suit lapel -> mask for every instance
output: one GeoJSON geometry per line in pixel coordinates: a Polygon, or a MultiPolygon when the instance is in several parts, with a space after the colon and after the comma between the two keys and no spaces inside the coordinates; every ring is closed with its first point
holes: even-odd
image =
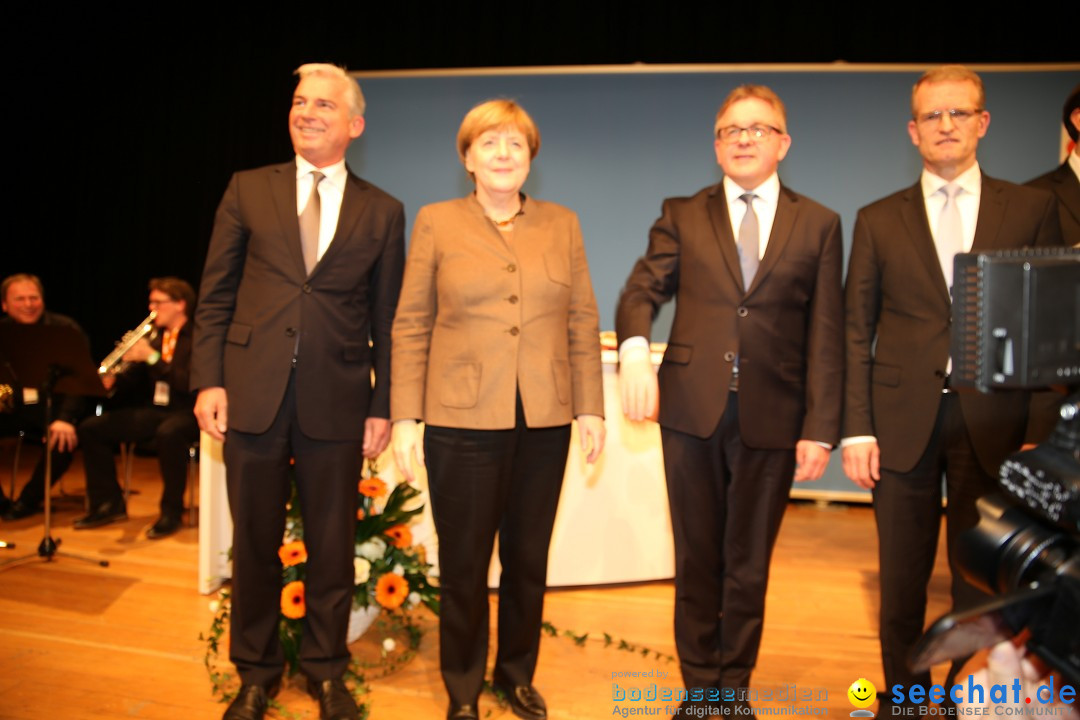
{"type": "Polygon", "coordinates": [[[1080,218],[1078,214],[1080,207],[1080,181],[1066,162],[1054,173],[1053,180],[1058,185],[1059,207],[1065,210],[1080,225],[1080,218]]]}
{"type": "Polygon", "coordinates": [[[997,235],[1005,215],[1006,202],[1001,195],[1002,188],[994,179],[982,174],[979,208],[975,234],[971,250],[976,252],[995,248],[997,235]]]}
{"type": "Polygon", "coordinates": [[[906,230],[914,249],[931,281],[941,298],[947,305],[951,304],[950,296],[928,223],[925,204],[922,194],[921,182],[918,182],[904,194],[901,213],[906,230]]]}
{"type": "Polygon", "coordinates": [[[727,209],[727,203],[722,182],[713,189],[708,198],[707,204],[708,212],[714,231],[714,235],[716,239],[729,274],[735,283],[741,294],[745,294],[745,289],[743,285],[742,274],[735,239],[732,234],[731,224],[727,209]]]}
{"type": "Polygon", "coordinates": [[[296,190],[296,161],[278,166],[270,177],[272,198],[278,217],[278,225],[283,231],[289,252],[301,277],[306,276],[300,237],[297,211],[296,190]]]}
{"type": "Polygon", "coordinates": [[[751,294],[775,266],[782,255],[794,228],[798,212],[798,207],[792,193],[781,185],[775,216],[765,252],[747,294],[751,294]]]}
{"type": "Polygon", "coordinates": [[[350,171],[347,175],[342,201],[337,224],[334,235],[328,247],[312,271],[311,276],[315,276],[326,263],[333,261],[333,256],[341,252],[341,248],[353,237],[353,230],[365,212],[367,205],[365,193],[366,185],[350,171]]]}

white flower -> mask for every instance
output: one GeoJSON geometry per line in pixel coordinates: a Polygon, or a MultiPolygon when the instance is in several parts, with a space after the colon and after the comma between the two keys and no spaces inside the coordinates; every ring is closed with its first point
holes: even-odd
{"type": "Polygon", "coordinates": [[[221,605],[220,601],[215,599],[209,602],[209,609],[212,613],[216,614],[220,609],[221,605]]]}
{"type": "Polygon", "coordinates": [[[393,573],[403,577],[405,573],[404,567],[400,564],[395,564],[392,570],[393,573]]]}
{"type": "Polygon", "coordinates": [[[407,597],[407,606],[412,607],[417,605],[422,601],[419,593],[414,591],[409,593],[407,597]]]}
{"type": "Polygon", "coordinates": [[[386,542],[378,537],[372,537],[356,549],[356,553],[367,560],[376,561],[384,556],[387,546],[386,542]]]}
{"type": "Polygon", "coordinates": [[[354,559],[354,584],[361,584],[367,582],[370,576],[371,565],[369,561],[363,558],[359,557],[354,559]]]}
{"type": "Polygon", "coordinates": [[[382,647],[384,652],[388,653],[393,651],[396,647],[396,641],[392,638],[389,637],[383,640],[382,647]]]}

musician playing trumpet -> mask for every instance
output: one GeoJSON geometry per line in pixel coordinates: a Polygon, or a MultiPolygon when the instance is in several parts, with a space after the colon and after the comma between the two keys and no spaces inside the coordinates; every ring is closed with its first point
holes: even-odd
{"type": "Polygon", "coordinates": [[[148,539],[160,539],[180,530],[189,446],[198,439],[198,428],[193,414],[194,398],[188,388],[192,340],[192,326],[188,319],[195,302],[195,292],[188,283],[174,276],[150,280],[149,307],[155,314],[152,320],[155,332],[136,341],[123,355],[122,372],[103,374],[102,381],[106,388],[121,391],[124,397],[136,399],[134,406],[113,409],[97,417],[88,418],[79,425],[78,432],[84,455],[89,513],[75,521],[75,530],[92,528],[127,519],[125,498],[118,482],[113,450],[118,443],[154,441],[164,484],[160,505],[161,515],[147,533],[148,539]]]}

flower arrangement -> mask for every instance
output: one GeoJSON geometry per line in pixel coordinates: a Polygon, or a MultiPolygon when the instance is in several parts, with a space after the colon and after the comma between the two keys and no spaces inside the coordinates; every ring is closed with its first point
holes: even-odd
{"type": "MultiPolygon", "coordinates": [[[[409,658],[419,645],[420,633],[407,612],[424,604],[437,615],[439,611],[439,591],[428,576],[431,566],[426,560],[424,546],[414,546],[409,522],[423,510],[423,505],[412,502],[422,493],[409,483],[400,483],[391,490],[379,476],[377,464],[369,461],[357,488],[358,506],[354,540],[354,577],[353,610],[378,608],[394,615],[391,628],[407,633],[409,639],[407,651],[409,658]]],[[[291,676],[299,671],[299,653],[306,610],[304,596],[307,554],[303,541],[303,524],[295,484],[287,509],[284,539],[278,552],[282,567],[282,588],[280,604],[279,637],[286,660],[286,671],[291,676]]],[[[215,692],[228,699],[224,686],[232,678],[216,669],[219,641],[224,635],[229,612],[228,591],[224,589],[212,606],[215,616],[208,635],[206,664],[215,692]]],[[[382,644],[384,665],[391,669],[398,667],[405,658],[395,660],[388,655],[397,645],[391,637],[382,644]]]]}

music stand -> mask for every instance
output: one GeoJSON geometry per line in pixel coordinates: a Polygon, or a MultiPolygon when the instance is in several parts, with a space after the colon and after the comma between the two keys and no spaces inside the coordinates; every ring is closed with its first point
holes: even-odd
{"type": "MultiPolygon", "coordinates": [[[[0,356],[14,375],[19,387],[37,387],[45,408],[44,424],[47,438],[52,419],[52,404],[54,393],[99,397],[106,394],[97,373],[97,365],[92,361],[87,339],[78,329],[67,326],[32,324],[0,323],[0,356]]],[[[51,484],[52,454],[47,441],[46,451],[43,537],[36,552],[0,563],[0,570],[36,557],[50,563],[56,554],[108,567],[109,561],[58,551],[59,541],[51,537],[51,484]]]]}

